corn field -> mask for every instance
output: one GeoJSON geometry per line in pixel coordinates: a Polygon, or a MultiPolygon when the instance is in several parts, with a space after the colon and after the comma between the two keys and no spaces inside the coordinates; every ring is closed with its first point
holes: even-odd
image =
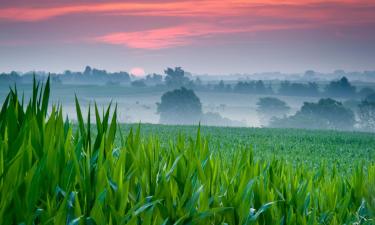
{"type": "Polygon", "coordinates": [[[45,85],[34,82],[31,100],[26,100],[18,94],[16,88],[11,89],[2,106],[0,113],[0,224],[210,224],[375,224],[375,163],[356,163],[348,173],[340,173],[334,164],[330,170],[323,164],[312,168],[301,163],[293,164],[277,157],[267,158],[256,157],[253,149],[236,145],[237,149],[229,154],[222,151],[213,151],[208,139],[201,134],[198,127],[195,138],[186,138],[176,133],[175,139],[170,139],[167,144],[161,144],[161,138],[158,133],[145,137],[140,132],[141,126],[123,134],[116,120],[117,109],[110,106],[101,113],[95,104],[92,110],[88,109],[88,115],[83,115],[77,98],[76,109],[78,120],[75,124],[64,118],[61,105],[49,106],[50,85],[48,80],[45,85]],[[95,121],[91,121],[91,114],[94,115],[95,121]]]}

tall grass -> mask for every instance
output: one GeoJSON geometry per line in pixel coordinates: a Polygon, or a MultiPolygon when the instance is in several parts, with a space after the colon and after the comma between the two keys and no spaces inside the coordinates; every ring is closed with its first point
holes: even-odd
{"type": "Polygon", "coordinates": [[[252,150],[240,148],[231,155],[210,151],[207,138],[202,138],[198,129],[196,138],[188,141],[176,134],[176,139],[170,141],[169,146],[160,145],[157,133],[152,137],[145,138],[140,135],[139,128],[124,135],[119,132],[116,120],[117,108],[112,111],[110,105],[102,114],[94,105],[95,124],[90,121],[91,109],[85,117],[76,98],[76,107],[78,122],[78,129],[74,129],[68,118],[64,120],[61,106],[52,106],[47,116],[50,88],[49,79],[45,86],[34,82],[32,97],[27,104],[20,100],[16,89],[11,89],[0,112],[0,224],[183,224],[374,224],[375,202],[375,165],[360,165],[349,174],[344,175],[336,171],[328,171],[324,165],[314,170],[301,165],[295,167],[282,160],[255,160],[252,150]],[[122,140],[120,145],[114,145],[116,135],[122,140]],[[92,135],[92,125],[98,130],[92,135]]]}

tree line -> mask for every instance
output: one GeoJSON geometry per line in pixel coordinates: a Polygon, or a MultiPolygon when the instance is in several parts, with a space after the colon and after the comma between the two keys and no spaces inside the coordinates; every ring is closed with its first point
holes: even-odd
{"type": "MultiPolygon", "coordinates": [[[[274,97],[264,97],[259,99],[257,103],[257,112],[262,122],[266,127],[283,128],[327,129],[338,130],[359,130],[375,132],[375,94],[370,94],[359,103],[354,110],[350,109],[341,102],[330,98],[322,98],[317,102],[305,102],[302,106],[296,113],[289,115],[290,107],[286,102],[274,97]]],[[[167,124],[196,124],[200,122],[210,125],[221,125],[225,122],[230,125],[230,120],[222,117],[218,114],[210,113],[203,113],[202,109],[202,105],[199,98],[192,89],[187,89],[181,86],[181,88],[166,92],[162,95],[160,103],[157,103],[157,111],[160,115],[160,123],[167,124]]],[[[242,125],[238,123],[234,125],[242,125]]]]}
{"type": "MultiPolygon", "coordinates": [[[[50,74],[52,82],[64,84],[84,84],[119,85],[121,84],[130,85],[137,88],[146,88],[150,86],[164,86],[169,89],[182,87],[186,87],[195,90],[223,92],[228,92],[252,94],[267,95],[299,96],[314,97],[340,97],[344,98],[363,97],[375,92],[372,88],[368,87],[360,89],[351,84],[348,79],[344,76],[340,79],[334,80],[323,86],[319,87],[318,83],[314,82],[309,82],[305,83],[288,81],[282,81],[278,84],[274,84],[275,82],[259,80],[241,80],[234,83],[226,83],[222,80],[215,84],[204,83],[198,78],[195,79],[180,67],[168,68],[164,71],[164,75],[156,74],[150,74],[143,78],[138,78],[126,72],[121,71],[112,73],[87,66],[83,72],[73,72],[68,70],[61,74],[50,74]]],[[[21,75],[14,71],[8,74],[4,73],[0,74],[0,81],[17,82],[27,82],[31,83],[34,75],[38,81],[46,78],[47,74],[42,72],[36,73],[28,73],[21,75]]]]}

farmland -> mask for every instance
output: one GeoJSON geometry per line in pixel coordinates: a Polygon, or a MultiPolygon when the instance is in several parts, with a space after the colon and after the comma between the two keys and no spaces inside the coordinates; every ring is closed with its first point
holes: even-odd
{"type": "Polygon", "coordinates": [[[372,134],[325,131],[314,131],[279,129],[218,128],[212,127],[117,124],[118,111],[114,105],[103,111],[93,106],[83,115],[79,102],[75,100],[76,123],[65,119],[62,111],[63,105],[49,106],[50,88],[48,81],[44,89],[34,84],[30,101],[23,101],[14,89],[4,101],[0,114],[0,220],[2,224],[374,224],[375,212],[375,142],[372,134]]]}
{"type": "MultiPolygon", "coordinates": [[[[362,163],[371,163],[375,162],[375,141],[374,134],[370,133],[352,132],[321,131],[294,129],[249,128],[217,127],[201,127],[200,131],[203,136],[208,139],[210,151],[230,155],[238,149],[244,148],[253,151],[255,159],[267,159],[271,160],[272,158],[283,159],[292,164],[305,164],[303,166],[316,167],[323,163],[328,167],[336,166],[343,172],[357,164],[362,163]]],[[[168,145],[170,140],[175,141],[178,139],[176,134],[180,134],[187,139],[196,137],[198,126],[184,126],[142,124],[139,126],[142,137],[156,136],[162,144],[168,145]]],[[[138,129],[139,124],[121,124],[120,126],[124,133],[138,129]]]]}

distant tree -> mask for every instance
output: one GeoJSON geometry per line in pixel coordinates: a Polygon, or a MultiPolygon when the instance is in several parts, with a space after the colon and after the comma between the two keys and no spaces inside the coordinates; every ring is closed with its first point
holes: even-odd
{"type": "Polygon", "coordinates": [[[221,92],[226,90],[225,84],[223,80],[219,80],[221,81],[216,85],[214,86],[214,90],[217,91],[221,92]]]}
{"type": "Polygon", "coordinates": [[[153,73],[155,74],[150,74],[146,76],[145,81],[146,84],[149,85],[157,85],[162,84],[163,80],[163,79],[162,75],[157,74],[153,73]]]}
{"type": "Polygon", "coordinates": [[[272,87],[271,89],[266,87],[263,81],[259,80],[257,81],[240,81],[234,86],[233,90],[236,92],[246,93],[255,94],[272,94],[272,87]]]}
{"type": "Polygon", "coordinates": [[[288,81],[283,81],[282,83],[281,81],[280,87],[278,93],[282,95],[293,96],[318,96],[319,94],[319,89],[317,83],[313,82],[310,82],[306,84],[302,83],[292,83],[288,81]]]}
{"type": "Polygon", "coordinates": [[[63,76],[71,76],[74,74],[69,70],[65,70],[63,74],[63,76]]]}
{"type": "Polygon", "coordinates": [[[148,86],[146,85],[144,80],[136,80],[132,82],[131,81],[131,85],[134,87],[138,87],[139,88],[148,86]]]}
{"type": "Polygon", "coordinates": [[[375,94],[375,90],[369,87],[365,87],[361,89],[358,93],[358,94],[360,98],[364,98],[372,94],[375,94]]]}
{"type": "Polygon", "coordinates": [[[299,113],[320,120],[324,121],[326,123],[326,127],[330,129],[352,129],[355,123],[354,114],[352,111],[344,107],[342,103],[329,98],[325,99],[321,99],[318,103],[304,103],[299,113]]]}
{"type": "Polygon", "coordinates": [[[307,92],[309,96],[318,96],[320,94],[319,91],[319,87],[317,83],[315,82],[308,82],[307,87],[307,92]]]}
{"type": "Polygon", "coordinates": [[[311,103],[305,102],[301,109],[294,115],[287,118],[280,119],[276,119],[271,122],[271,126],[276,127],[289,127],[300,128],[323,129],[333,129],[348,130],[353,129],[355,122],[354,114],[351,110],[344,107],[342,103],[329,98],[325,99],[320,99],[318,103],[311,103]]]}
{"type": "Polygon", "coordinates": [[[353,111],[353,112],[357,112],[358,111],[358,107],[361,102],[360,100],[354,99],[349,99],[342,102],[342,103],[344,107],[349,109],[353,111]]]}
{"type": "Polygon", "coordinates": [[[179,67],[174,68],[176,69],[168,68],[164,71],[166,75],[165,80],[167,85],[171,87],[180,87],[184,86],[188,84],[190,80],[189,78],[185,76],[185,71],[179,67]]]}
{"type": "Polygon", "coordinates": [[[202,86],[203,84],[202,80],[198,77],[197,76],[194,82],[195,86],[202,86]]]}
{"type": "Polygon", "coordinates": [[[211,126],[229,126],[242,127],[246,126],[246,124],[240,121],[232,120],[221,116],[219,113],[215,112],[206,112],[208,113],[204,113],[202,116],[201,124],[211,126]]]}
{"type": "Polygon", "coordinates": [[[0,81],[7,82],[16,82],[22,79],[22,78],[17,72],[13,71],[8,74],[4,73],[0,74],[0,81]]]}
{"type": "Polygon", "coordinates": [[[264,124],[268,123],[271,118],[276,117],[280,118],[286,116],[290,109],[290,107],[283,101],[277,98],[271,97],[263,97],[265,98],[260,98],[257,103],[257,112],[261,120],[262,124],[264,124]]]}
{"type": "Polygon", "coordinates": [[[60,74],[59,76],[55,75],[53,76],[51,76],[51,82],[55,84],[62,84],[61,78],[60,74]]]}
{"type": "Polygon", "coordinates": [[[92,68],[90,66],[86,66],[84,71],[83,74],[84,75],[92,75],[92,68]]]}
{"type": "Polygon", "coordinates": [[[106,77],[107,75],[107,74],[106,70],[104,70],[94,69],[96,68],[92,69],[91,74],[92,76],[97,77],[106,77]]]}
{"type": "Polygon", "coordinates": [[[365,100],[361,102],[358,107],[358,113],[359,121],[361,128],[367,131],[375,131],[375,102],[371,102],[365,100]]]}
{"type": "Polygon", "coordinates": [[[371,93],[373,94],[370,94],[367,96],[366,97],[364,100],[368,102],[375,103],[375,93],[371,93]]]}
{"type": "Polygon", "coordinates": [[[263,81],[261,80],[257,80],[259,81],[256,81],[254,86],[255,92],[255,93],[260,94],[265,94],[267,93],[267,89],[263,81]]]}
{"type": "Polygon", "coordinates": [[[310,80],[315,79],[316,73],[314,70],[308,70],[304,72],[303,78],[306,80],[310,80]]]}
{"type": "Polygon", "coordinates": [[[336,81],[331,81],[325,88],[325,94],[329,96],[340,97],[349,97],[354,96],[356,92],[356,88],[353,86],[351,84],[346,77],[342,77],[340,80],[336,81]]]}
{"type": "Polygon", "coordinates": [[[227,84],[225,85],[225,89],[227,92],[231,92],[232,90],[232,85],[231,84],[227,84]]]}
{"type": "Polygon", "coordinates": [[[129,73],[122,71],[118,72],[117,72],[110,74],[108,74],[108,78],[111,82],[120,83],[129,83],[131,81],[129,73]]]}
{"type": "Polygon", "coordinates": [[[195,94],[193,90],[187,89],[183,87],[182,88],[167,92],[162,95],[160,103],[157,103],[157,111],[160,115],[160,123],[171,124],[194,124],[198,123],[202,115],[202,106],[199,98],[195,94]]]}

